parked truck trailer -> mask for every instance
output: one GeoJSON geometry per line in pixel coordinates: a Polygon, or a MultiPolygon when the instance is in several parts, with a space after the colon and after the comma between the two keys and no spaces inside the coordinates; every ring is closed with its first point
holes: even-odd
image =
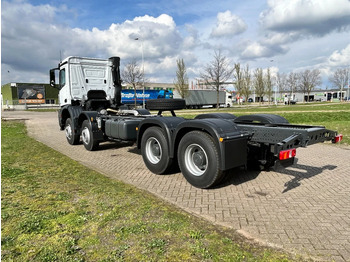
{"type": "Polygon", "coordinates": [[[281,116],[269,114],[259,114],[236,117],[232,114],[224,113],[212,113],[199,115],[194,119],[186,119],[176,116],[175,111],[186,107],[185,101],[181,99],[156,99],[147,101],[147,107],[151,110],[158,110],[158,115],[151,115],[147,109],[128,109],[121,101],[120,57],[112,57],[107,60],[76,57],[69,57],[59,63],[58,67],[50,70],[50,81],[51,85],[60,89],[60,108],[58,117],[60,129],[64,131],[69,144],[76,145],[82,143],[87,150],[92,151],[97,150],[100,143],[106,141],[128,141],[135,142],[141,153],[144,163],[150,171],[156,174],[163,174],[178,166],[180,170],[189,183],[198,188],[209,188],[219,183],[224,178],[226,171],[236,167],[246,167],[250,165],[257,165],[262,168],[269,168],[276,165],[290,166],[294,163],[297,148],[327,141],[338,142],[342,140],[342,135],[338,135],[336,131],[329,130],[322,126],[293,125],[281,116]],[[162,116],[164,110],[172,111],[172,116],[162,116]],[[56,86],[55,72],[59,72],[59,82],[56,86]]]}
{"type": "Polygon", "coordinates": [[[173,97],[173,92],[168,90],[151,90],[147,89],[145,90],[137,89],[136,91],[133,89],[122,89],[121,98],[121,102],[124,104],[135,104],[135,94],[136,96],[136,104],[139,105],[143,105],[147,101],[151,99],[161,99],[159,98],[166,99],[172,99],[173,97]]]}
{"type": "MultiPolygon", "coordinates": [[[[217,105],[217,91],[213,90],[188,90],[188,94],[187,95],[184,99],[186,104],[186,108],[193,109],[199,109],[203,107],[216,107],[217,105]]],[[[221,106],[222,107],[227,106],[226,99],[226,92],[224,91],[219,91],[219,107],[221,106]]],[[[174,98],[181,98],[181,97],[177,91],[175,89],[174,94],[174,98]]]]}

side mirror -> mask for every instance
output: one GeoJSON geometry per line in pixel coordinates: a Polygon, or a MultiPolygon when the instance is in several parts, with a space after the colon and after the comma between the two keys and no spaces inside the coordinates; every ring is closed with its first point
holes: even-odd
{"type": "Polygon", "coordinates": [[[51,69],[50,72],[50,86],[52,87],[56,87],[56,76],[55,71],[58,69],[51,69]]]}

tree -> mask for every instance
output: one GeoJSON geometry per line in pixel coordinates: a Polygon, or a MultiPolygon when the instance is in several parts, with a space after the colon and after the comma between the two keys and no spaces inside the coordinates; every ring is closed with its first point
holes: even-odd
{"type": "Polygon", "coordinates": [[[335,86],[341,90],[340,101],[342,101],[343,97],[342,92],[343,94],[343,89],[346,87],[349,82],[350,74],[350,68],[346,68],[342,69],[337,69],[334,73],[329,79],[329,81],[333,83],[335,86]]]}
{"type": "Polygon", "coordinates": [[[321,79],[320,72],[318,69],[313,69],[315,70],[305,70],[305,71],[300,73],[299,75],[300,79],[300,84],[301,90],[304,94],[304,102],[306,99],[305,94],[307,94],[307,101],[309,101],[310,92],[316,87],[316,86],[321,85],[322,81],[321,79]]]}
{"type": "Polygon", "coordinates": [[[202,72],[200,76],[204,81],[206,85],[211,86],[217,91],[217,108],[219,108],[219,92],[221,88],[225,83],[232,75],[233,71],[233,67],[232,69],[230,68],[228,59],[224,56],[222,54],[220,50],[214,52],[213,60],[205,67],[204,72],[202,72]]]}
{"type": "Polygon", "coordinates": [[[174,81],[175,88],[180,95],[183,100],[188,94],[188,86],[189,84],[186,69],[186,67],[183,59],[178,59],[177,61],[177,65],[176,78],[174,81]]]}
{"type": "Polygon", "coordinates": [[[256,95],[259,99],[259,104],[261,104],[261,99],[262,101],[264,94],[265,96],[265,85],[263,75],[263,71],[261,68],[257,68],[254,72],[254,86],[256,95]]]}
{"type": "Polygon", "coordinates": [[[248,99],[251,94],[251,74],[249,69],[249,65],[247,65],[245,69],[243,71],[243,83],[242,92],[242,96],[245,97],[245,100],[248,101],[248,99]]]}
{"type": "Polygon", "coordinates": [[[125,66],[123,71],[122,72],[122,77],[123,81],[132,86],[134,89],[135,109],[137,105],[137,98],[136,91],[138,86],[142,86],[142,81],[144,81],[144,74],[142,70],[140,68],[136,60],[134,58],[130,63],[125,66]]]}
{"type": "MultiPolygon", "coordinates": [[[[283,73],[277,73],[276,82],[277,87],[279,91],[279,93],[281,93],[285,91],[287,91],[287,75],[283,73]]],[[[277,100],[277,97],[276,98],[277,100]]]]}
{"type": "Polygon", "coordinates": [[[238,94],[241,95],[243,95],[244,81],[244,76],[243,71],[241,67],[240,63],[235,63],[234,66],[233,75],[234,85],[238,94]]]}
{"type": "Polygon", "coordinates": [[[297,73],[290,72],[289,75],[288,74],[286,85],[287,83],[288,90],[290,94],[291,99],[294,99],[294,93],[297,91],[299,83],[299,78],[297,73]]]}
{"type": "Polygon", "coordinates": [[[268,68],[266,73],[265,80],[266,93],[268,97],[268,104],[270,105],[271,98],[273,93],[273,80],[271,75],[270,68],[268,68]]]}

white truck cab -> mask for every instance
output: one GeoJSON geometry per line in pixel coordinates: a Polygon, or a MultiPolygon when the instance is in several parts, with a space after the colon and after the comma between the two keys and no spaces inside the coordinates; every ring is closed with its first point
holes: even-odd
{"type": "Polygon", "coordinates": [[[103,98],[107,100],[110,100],[114,98],[115,90],[113,83],[113,79],[111,67],[113,66],[113,59],[103,60],[105,59],[90,58],[71,56],[59,63],[58,68],[50,69],[50,82],[52,86],[55,86],[56,73],[54,72],[59,70],[59,83],[56,87],[60,90],[59,95],[59,100],[60,106],[68,105],[81,104],[93,97],[103,98]]]}

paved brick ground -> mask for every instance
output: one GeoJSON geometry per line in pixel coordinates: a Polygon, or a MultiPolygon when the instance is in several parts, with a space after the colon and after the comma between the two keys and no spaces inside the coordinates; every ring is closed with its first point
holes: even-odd
{"type": "Polygon", "coordinates": [[[9,118],[18,117],[28,119],[27,124],[29,134],[36,139],[78,161],[112,178],[120,180],[146,190],[172,203],[189,212],[207,219],[212,222],[233,228],[245,235],[266,243],[283,248],[289,251],[310,256],[320,261],[350,261],[350,147],[342,147],[319,144],[296,150],[299,161],[295,166],[277,171],[263,172],[257,172],[234,169],[225,183],[214,189],[208,190],[197,189],[188,184],[180,173],[161,176],[150,173],[143,163],[141,156],[134,146],[111,143],[105,143],[101,145],[101,150],[94,152],[87,152],[82,145],[74,146],[68,145],[63,132],[59,132],[56,113],[16,112],[3,112],[2,116],[9,118]]]}

